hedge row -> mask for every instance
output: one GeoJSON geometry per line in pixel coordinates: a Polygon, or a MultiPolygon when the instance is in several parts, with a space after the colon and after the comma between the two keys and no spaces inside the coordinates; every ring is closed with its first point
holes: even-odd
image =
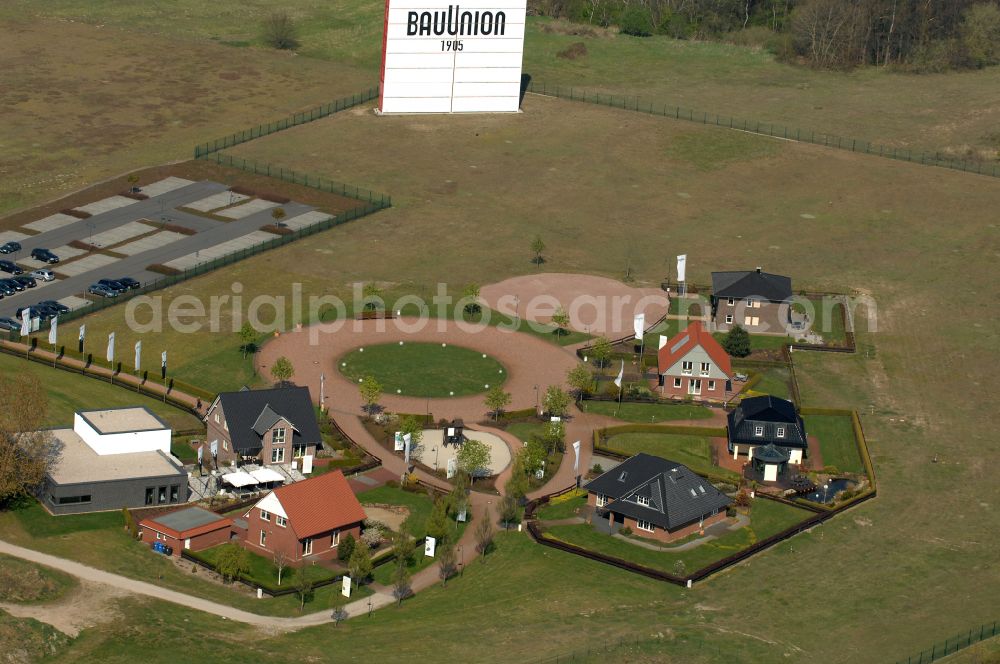
{"type": "Polygon", "coordinates": [[[725,427],[708,427],[677,425],[633,424],[603,428],[597,431],[601,436],[610,438],[615,435],[626,433],[658,433],[670,435],[691,435],[713,437],[722,437],[727,435],[725,427]]]}

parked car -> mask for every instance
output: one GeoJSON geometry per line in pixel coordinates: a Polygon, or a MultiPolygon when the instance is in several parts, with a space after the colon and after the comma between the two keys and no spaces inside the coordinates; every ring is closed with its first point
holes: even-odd
{"type": "Polygon", "coordinates": [[[9,280],[0,280],[0,292],[5,296],[9,296],[13,295],[18,291],[10,284],[6,282],[9,280]]]}
{"type": "Polygon", "coordinates": [[[55,310],[59,313],[65,313],[70,311],[70,308],[67,306],[54,300],[47,300],[39,302],[39,305],[47,307],[55,310]]]}
{"type": "Polygon", "coordinates": [[[49,282],[55,280],[55,275],[51,270],[45,269],[37,269],[30,273],[30,275],[37,280],[45,282],[49,282]]]}
{"type": "Polygon", "coordinates": [[[52,264],[59,263],[59,258],[49,250],[44,248],[34,248],[31,253],[31,258],[47,263],[52,264]]]}
{"type": "Polygon", "coordinates": [[[58,309],[42,303],[34,304],[33,306],[39,313],[43,320],[47,320],[56,317],[61,313],[58,309]]]}
{"type": "Polygon", "coordinates": [[[128,288],[116,280],[110,279],[100,279],[97,283],[115,291],[117,293],[122,293],[127,292],[128,288]]]}
{"type": "Polygon", "coordinates": [[[44,309],[41,309],[34,305],[30,306],[20,307],[16,310],[16,318],[21,319],[23,311],[28,310],[30,311],[29,318],[39,318],[44,321],[53,317],[54,313],[44,309]]]}
{"type": "Polygon", "coordinates": [[[110,287],[99,283],[91,285],[88,289],[88,293],[105,297],[117,297],[119,293],[110,287]]]}
{"type": "Polygon", "coordinates": [[[29,275],[22,275],[13,278],[14,281],[21,284],[27,288],[32,288],[36,287],[37,283],[35,279],[29,275]]]}
{"type": "Polygon", "coordinates": [[[20,283],[13,278],[2,279],[2,281],[16,292],[20,292],[25,290],[26,286],[20,283]]]}
{"type": "Polygon", "coordinates": [[[18,265],[11,261],[5,260],[0,260],[0,271],[16,275],[19,275],[23,273],[23,271],[18,265]]]}
{"type": "Polygon", "coordinates": [[[0,330],[15,331],[19,331],[21,327],[21,324],[13,319],[4,317],[5,318],[0,318],[0,330]]]}
{"type": "Polygon", "coordinates": [[[117,279],[117,281],[128,290],[135,290],[141,288],[141,283],[133,278],[127,277],[117,279]]]}
{"type": "Polygon", "coordinates": [[[0,246],[0,254],[6,254],[15,253],[21,251],[22,247],[18,242],[14,241],[10,241],[0,246]]]}

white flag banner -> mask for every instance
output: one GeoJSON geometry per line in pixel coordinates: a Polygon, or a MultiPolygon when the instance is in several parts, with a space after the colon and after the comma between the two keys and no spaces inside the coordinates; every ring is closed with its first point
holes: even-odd
{"type": "Polygon", "coordinates": [[[204,450],[204,446],[202,445],[198,447],[197,456],[197,458],[199,465],[202,464],[203,460],[204,450]]]}
{"type": "Polygon", "coordinates": [[[210,443],[210,451],[213,457],[213,458],[217,458],[218,454],[218,440],[216,439],[210,443]]]}
{"type": "Polygon", "coordinates": [[[623,380],[624,368],[624,360],[622,360],[621,368],[617,376],[614,381],[615,385],[619,388],[621,388],[623,380]]]}
{"type": "Polygon", "coordinates": [[[643,339],[643,335],[645,327],[645,313],[640,313],[634,316],[634,326],[635,338],[639,340],[643,339]]]}
{"type": "Polygon", "coordinates": [[[58,316],[51,318],[50,324],[50,328],[48,337],[48,341],[50,345],[55,346],[57,342],[57,326],[58,316]]]}
{"type": "Polygon", "coordinates": [[[113,364],[114,358],[115,333],[111,332],[108,337],[108,342],[106,352],[106,361],[113,364]]]}
{"type": "Polygon", "coordinates": [[[682,282],[686,281],[686,264],[687,254],[677,255],[677,278],[678,282],[682,282]]]}
{"type": "Polygon", "coordinates": [[[302,465],[301,472],[304,474],[311,474],[313,471],[313,455],[305,455],[302,460],[302,465]]]}
{"type": "Polygon", "coordinates": [[[141,341],[136,341],[134,349],[135,354],[134,357],[135,370],[137,373],[140,369],[141,363],[141,341]]]}
{"type": "Polygon", "coordinates": [[[436,540],[434,537],[428,536],[425,539],[425,557],[435,557],[436,540]]]}
{"type": "Polygon", "coordinates": [[[408,433],[403,435],[404,449],[404,461],[408,464],[410,460],[411,447],[412,435],[408,433]]]}
{"type": "Polygon", "coordinates": [[[25,336],[29,334],[31,325],[30,320],[30,311],[27,307],[21,311],[21,327],[20,336],[25,336]]]}
{"type": "Polygon", "coordinates": [[[575,454],[574,469],[574,473],[578,473],[579,470],[580,452],[581,441],[577,441],[573,443],[573,449],[575,454]]]}
{"type": "Polygon", "coordinates": [[[663,348],[667,344],[668,340],[668,336],[660,335],[659,337],[658,346],[658,350],[663,348]]]}
{"type": "Polygon", "coordinates": [[[457,473],[457,459],[453,457],[448,459],[447,466],[447,479],[451,479],[455,477],[457,473]]]}
{"type": "Polygon", "coordinates": [[[403,437],[401,432],[397,431],[394,435],[394,451],[398,452],[403,451],[404,447],[403,437]]]}
{"type": "Polygon", "coordinates": [[[85,338],[86,329],[86,325],[84,324],[79,327],[78,340],[81,344],[84,342],[85,338]]]}
{"type": "Polygon", "coordinates": [[[342,595],[349,598],[351,595],[352,584],[352,580],[350,576],[345,575],[342,579],[342,595]]]}
{"type": "Polygon", "coordinates": [[[165,369],[167,364],[167,351],[162,351],[161,356],[161,369],[165,369]]]}

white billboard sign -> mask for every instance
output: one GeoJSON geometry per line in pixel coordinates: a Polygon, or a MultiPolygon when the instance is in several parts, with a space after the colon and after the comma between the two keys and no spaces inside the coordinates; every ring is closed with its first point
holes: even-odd
{"type": "Polygon", "coordinates": [[[351,577],[345,575],[342,579],[342,588],[341,592],[344,597],[351,597],[352,581],[351,577]]]}
{"type": "Polygon", "coordinates": [[[519,107],[526,10],[526,0],[455,0],[455,4],[439,0],[386,0],[385,23],[379,109],[385,113],[517,112],[519,107]]]}
{"type": "Polygon", "coordinates": [[[436,539],[428,535],[425,539],[425,557],[434,557],[436,548],[436,539]]]}

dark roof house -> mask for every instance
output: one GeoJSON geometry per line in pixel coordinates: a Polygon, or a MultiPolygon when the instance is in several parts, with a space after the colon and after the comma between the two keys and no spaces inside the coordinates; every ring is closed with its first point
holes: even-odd
{"type": "Polygon", "coordinates": [[[292,431],[292,444],[296,446],[314,445],[318,448],[322,447],[322,437],[316,418],[314,407],[307,386],[256,390],[246,390],[220,393],[208,413],[219,404],[223,412],[228,433],[235,451],[245,456],[252,456],[260,453],[263,448],[265,435],[281,420],[287,422],[292,431]]]}
{"type": "Polygon", "coordinates": [[[733,451],[735,445],[762,446],[770,444],[779,448],[807,450],[808,446],[805,425],[792,402],[768,395],[743,399],[739,406],[728,415],[728,438],[729,452],[733,451]]]}
{"type": "Polygon", "coordinates": [[[733,298],[738,300],[750,298],[756,298],[774,302],[784,302],[790,300],[793,294],[790,277],[763,272],[759,266],[756,270],[748,271],[725,271],[712,273],[712,295],[713,299],[724,298],[733,298]]]}
{"type": "Polygon", "coordinates": [[[617,515],[648,523],[669,532],[675,531],[723,511],[731,504],[731,500],[708,481],[682,464],[644,453],[639,453],[588,483],[585,488],[588,492],[599,495],[598,506],[617,515]]]}

